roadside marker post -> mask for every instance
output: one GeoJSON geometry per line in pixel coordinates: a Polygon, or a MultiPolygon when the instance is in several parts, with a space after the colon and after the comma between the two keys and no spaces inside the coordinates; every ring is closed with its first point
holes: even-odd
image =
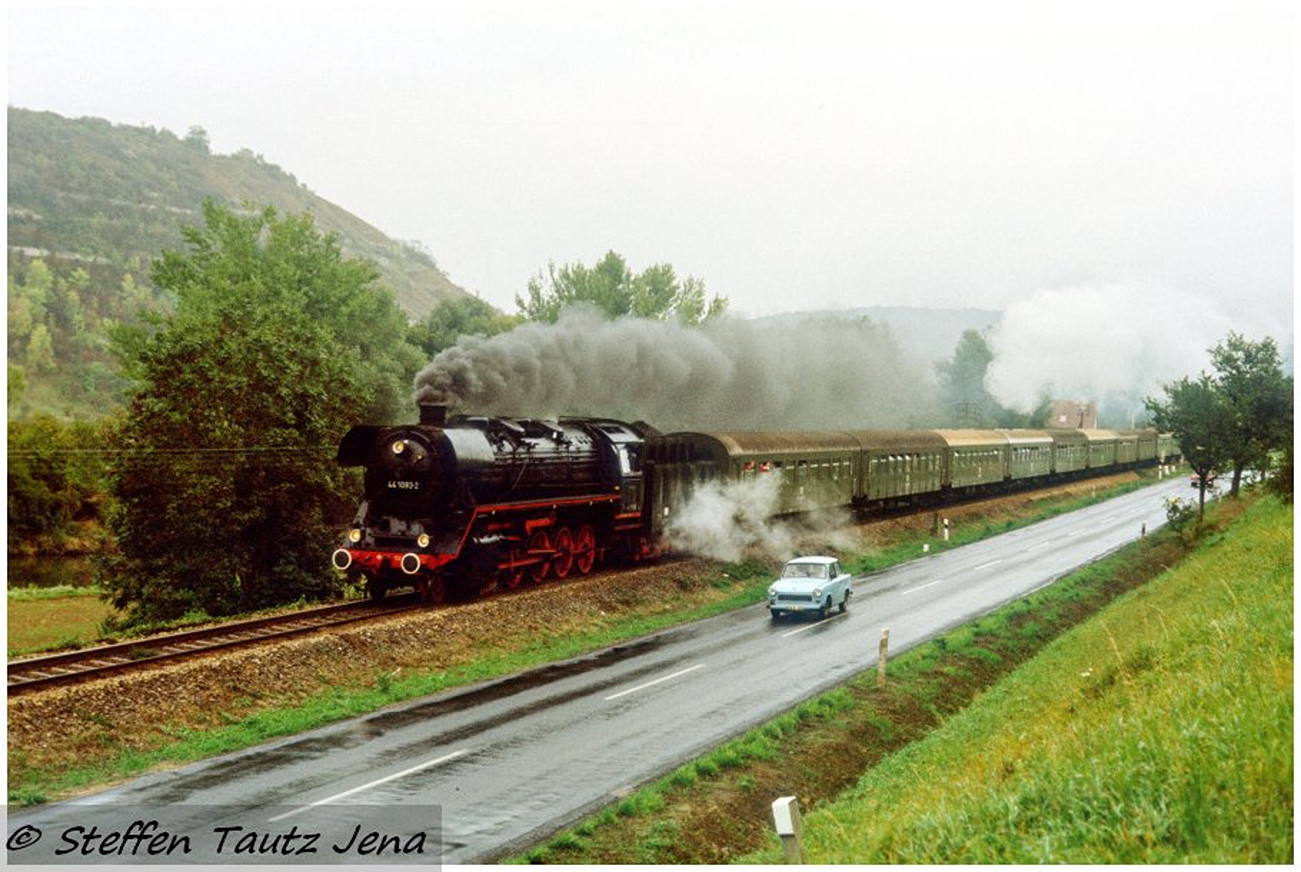
{"type": "Polygon", "coordinates": [[[804,864],[804,852],[802,840],[802,825],[797,796],[785,796],[772,802],[772,812],[776,831],[781,840],[785,862],[789,864],[804,864]]]}
{"type": "Polygon", "coordinates": [[[885,686],[888,652],[889,628],[883,628],[879,644],[877,687],[881,688],[885,686]]]}

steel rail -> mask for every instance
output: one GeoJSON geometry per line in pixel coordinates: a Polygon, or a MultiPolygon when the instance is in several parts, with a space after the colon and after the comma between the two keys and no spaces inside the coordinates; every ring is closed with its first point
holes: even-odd
{"type": "Polygon", "coordinates": [[[9,661],[7,665],[7,686],[10,694],[85,678],[129,670],[137,666],[184,658],[270,639],[291,636],[410,610],[416,605],[385,605],[363,601],[315,607],[287,614],[228,622],[219,625],[9,661]]]}

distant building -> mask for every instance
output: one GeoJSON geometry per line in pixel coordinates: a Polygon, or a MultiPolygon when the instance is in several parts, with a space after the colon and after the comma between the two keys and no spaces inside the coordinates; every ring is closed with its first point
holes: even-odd
{"type": "Polygon", "coordinates": [[[1080,402],[1068,400],[1053,400],[1048,424],[1049,428],[1074,429],[1097,429],[1097,403],[1093,401],[1080,402]]]}

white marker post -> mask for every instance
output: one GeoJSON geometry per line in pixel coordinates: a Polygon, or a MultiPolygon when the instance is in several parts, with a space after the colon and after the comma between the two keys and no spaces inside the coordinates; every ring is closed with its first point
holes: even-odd
{"type": "Polygon", "coordinates": [[[772,803],[772,812],[776,831],[782,843],[785,862],[789,864],[801,864],[805,861],[802,840],[802,826],[797,797],[787,796],[778,799],[772,803]]]}

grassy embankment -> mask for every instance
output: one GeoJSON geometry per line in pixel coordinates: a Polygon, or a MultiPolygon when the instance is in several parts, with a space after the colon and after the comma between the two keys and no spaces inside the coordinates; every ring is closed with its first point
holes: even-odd
{"type": "MultiPolygon", "coordinates": [[[[817,863],[1285,863],[1293,854],[1292,508],[1264,498],[1228,530],[1211,535],[1182,563],[1183,541],[1169,533],[1148,539],[1054,586],[895,660],[887,687],[878,691],[870,675],[832,692],[690,764],[522,858],[538,862],[781,862],[767,806],[783,793],[801,797],[808,860],[817,863]]],[[[1243,508],[1235,502],[1214,509],[1222,526],[1243,508]]]]}

